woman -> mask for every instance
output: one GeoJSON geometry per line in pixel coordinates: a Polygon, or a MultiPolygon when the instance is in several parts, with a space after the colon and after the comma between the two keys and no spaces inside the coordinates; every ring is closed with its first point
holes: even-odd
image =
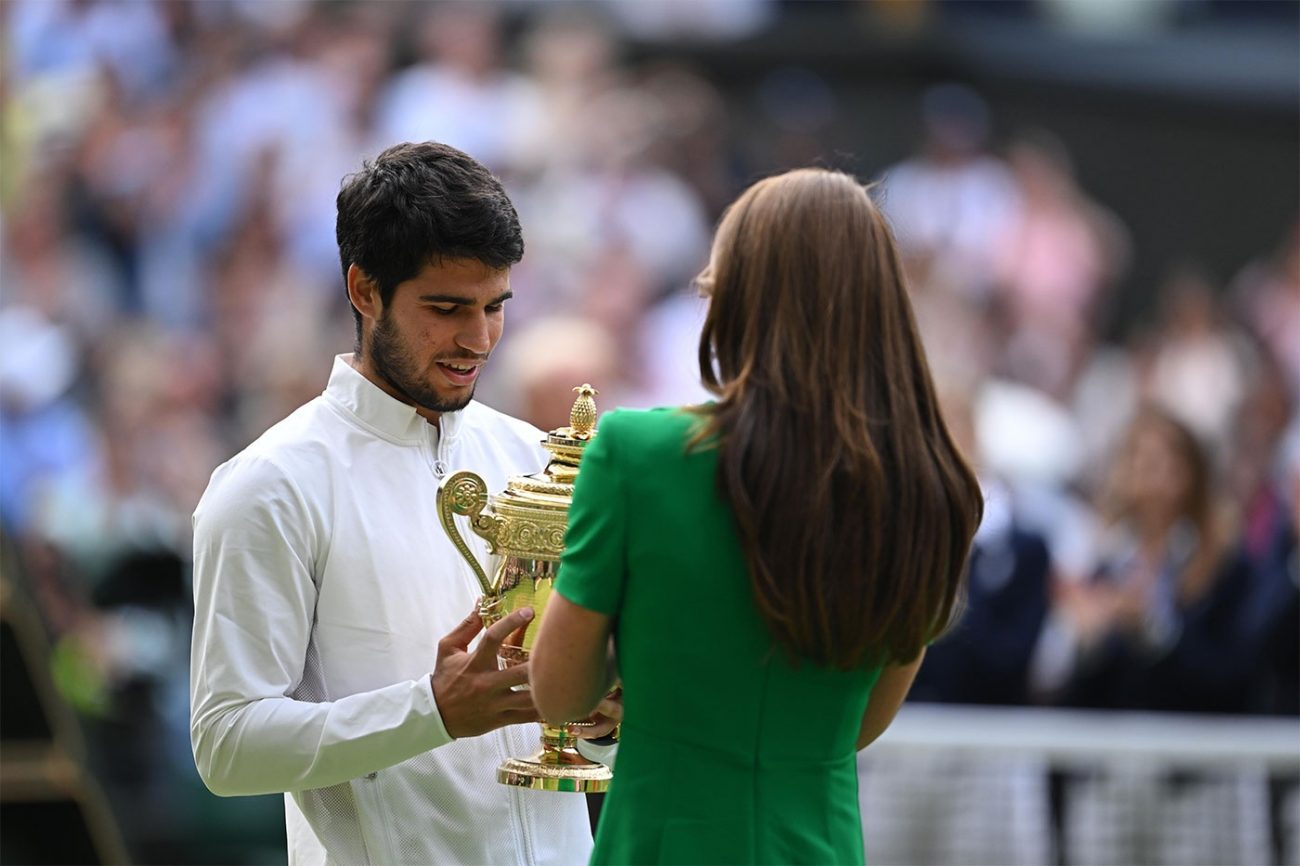
{"type": "Polygon", "coordinates": [[[626,702],[617,776],[603,810],[593,862],[862,863],[855,756],[888,726],[915,675],[924,650],[951,617],[968,548],[982,509],[981,492],[945,426],[911,312],[895,245],[884,219],[863,188],[843,173],[804,169],[760,181],[745,192],[723,217],[701,288],[712,298],[699,347],[702,376],[717,401],[698,408],[609,413],[585,455],[571,509],[566,551],[532,659],[534,698],[548,720],[580,719],[595,707],[616,676],[608,649],[612,635],[626,702]]]}
{"type": "Polygon", "coordinates": [[[1100,508],[1105,525],[1095,571],[1088,580],[1059,586],[1056,616],[1074,640],[1074,665],[1058,698],[1062,703],[1092,708],[1197,712],[1243,712],[1249,708],[1249,688],[1258,663],[1258,636],[1241,627],[1250,589],[1250,574],[1238,542],[1228,532],[1215,499],[1210,459],[1190,429],[1165,410],[1146,406],[1136,417],[1111,470],[1111,478],[1100,508]]]}

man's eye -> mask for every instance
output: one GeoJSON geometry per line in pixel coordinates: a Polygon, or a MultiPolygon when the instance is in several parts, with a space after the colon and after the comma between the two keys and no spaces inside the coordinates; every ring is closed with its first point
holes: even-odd
{"type": "Polygon", "coordinates": [[[441,315],[452,315],[456,310],[456,305],[450,305],[448,306],[436,306],[430,307],[434,312],[441,315]]]}
{"type": "Polygon", "coordinates": [[[501,312],[504,307],[504,303],[499,303],[495,304],[485,305],[485,309],[487,312],[494,313],[501,312]]]}

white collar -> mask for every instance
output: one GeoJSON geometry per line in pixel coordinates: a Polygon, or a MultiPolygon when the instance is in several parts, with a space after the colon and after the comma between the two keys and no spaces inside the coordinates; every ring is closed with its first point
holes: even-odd
{"type": "Polygon", "coordinates": [[[441,413],[438,426],[432,425],[411,406],[389,395],[357,370],[351,363],[352,354],[339,354],[335,358],[324,396],[353,416],[366,427],[382,437],[398,443],[427,443],[431,433],[440,434],[450,440],[456,437],[462,422],[460,412],[441,413]]]}

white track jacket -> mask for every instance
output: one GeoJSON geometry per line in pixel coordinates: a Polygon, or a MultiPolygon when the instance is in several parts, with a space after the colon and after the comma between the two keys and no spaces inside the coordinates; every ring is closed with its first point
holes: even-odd
{"type": "MultiPolygon", "coordinates": [[[[446,536],[435,513],[436,488],[442,477],[465,468],[477,472],[498,492],[510,476],[535,472],[546,464],[538,429],[476,403],[441,417],[441,431],[364,378],[340,355],[325,391],[216,470],[194,516],[194,627],[191,667],[191,738],[198,770],[211,791],[224,796],[285,792],[290,864],[582,864],[588,859],[592,841],[582,795],[513,789],[495,782],[496,766],[507,757],[531,755],[538,747],[538,725],[513,726],[470,739],[452,740],[443,726],[430,684],[438,641],[473,609],[481,587],[446,536]]],[[[487,544],[467,532],[467,541],[487,566],[487,544]]]]}

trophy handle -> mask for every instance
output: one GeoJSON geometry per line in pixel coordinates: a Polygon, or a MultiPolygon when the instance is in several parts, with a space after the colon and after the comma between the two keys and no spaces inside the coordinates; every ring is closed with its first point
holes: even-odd
{"type": "Polygon", "coordinates": [[[470,471],[461,471],[450,476],[438,487],[436,500],[437,510],[441,524],[457,549],[472,568],[481,585],[485,596],[493,596],[494,590],[483,568],[471,551],[454,522],[454,515],[469,516],[472,531],[489,542],[494,553],[496,548],[497,523],[490,515],[481,514],[488,502],[487,485],[480,476],[470,471]]]}

